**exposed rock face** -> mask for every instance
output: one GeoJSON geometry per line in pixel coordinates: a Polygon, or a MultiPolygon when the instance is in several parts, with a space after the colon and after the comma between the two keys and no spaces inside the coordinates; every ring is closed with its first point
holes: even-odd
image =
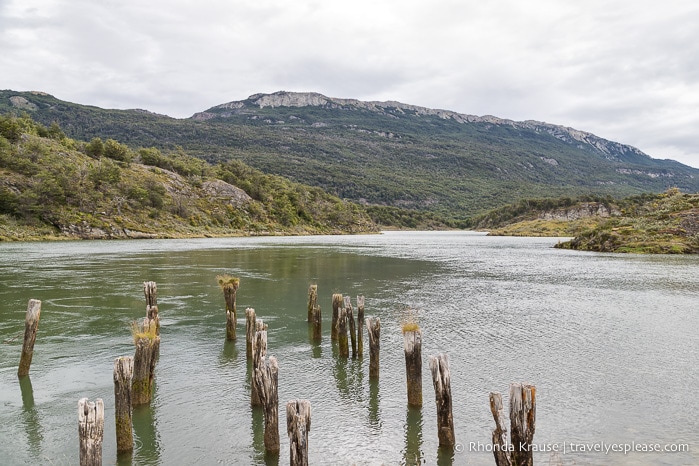
{"type": "Polygon", "coordinates": [[[231,102],[214,107],[208,111],[195,114],[192,118],[196,120],[204,120],[216,117],[223,117],[242,112],[246,109],[272,107],[299,107],[312,106],[333,109],[343,109],[350,110],[363,109],[383,114],[390,117],[417,116],[434,116],[444,119],[450,119],[460,123],[482,123],[531,130],[541,133],[546,133],[569,144],[590,149],[606,159],[620,161],[629,156],[651,158],[646,154],[633,147],[604,139],[590,133],[566,127],[533,120],[519,121],[504,119],[489,115],[477,116],[439,109],[433,109],[391,101],[382,102],[351,99],[331,98],[318,93],[306,92],[292,92],[280,91],[272,94],[255,94],[243,101],[231,102]]]}
{"type": "Polygon", "coordinates": [[[157,237],[157,235],[112,226],[105,228],[94,227],[85,222],[78,224],[72,224],[60,227],[62,232],[66,236],[84,239],[144,239],[157,237]]]}
{"type": "Polygon", "coordinates": [[[249,203],[252,199],[245,191],[221,180],[215,180],[211,181],[207,181],[202,184],[202,189],[207,193],[209,197],[215,198],[229,203],[235,207],[241,207],[249,203]]]}
{"type": "Polygon", "coordinates": [[[29,110],[35,110],[39,107],[33,103],[29,102],[26,98],[19,96],[12,96],[9,100],[13,106],[20,109],[29,110]]]}
{"type": "Polygon", "coordinates": [[[543,212],[538,217],[539,219],[548,220],[576,220],[582,218],[594,216],[603,217],[608,217],[621,215],[620,211],[614,208],[611,208],[602,203],[593,202],[589,202],[566,208],[561,208],[543,212]]]}

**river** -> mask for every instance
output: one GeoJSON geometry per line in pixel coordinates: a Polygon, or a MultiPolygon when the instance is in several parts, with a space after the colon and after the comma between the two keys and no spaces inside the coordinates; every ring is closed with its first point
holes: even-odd
{"type": "Polygon", "coordinates": [[[524,382],[537,386],[535,445],[537,464],[699,464],[699,402],[695,394],[699,381],[699,258],[691,256],[612,255],[553,249],[556,239],[492,237],[470,232],[388,232],[378,235],[156,240],[0,243],[0,464],[78,464],[77,404],[80,397],[105,400],[104,464],[174,465],[207,464],[289,464],[284,405],[289,399],[310,399],[312,406],[312,426],[309,437],[310,464],[386,464],[495,465],[489,446],[494,423],[488,405],[489,392],[501,392],[507,412],[509,383],[524,382]],[[156,280],[161,321],[161,350],[152,405],[134,410],[135,451],[117,458],[114,423],[113,360],[134,353],[129,323],[146,315],[142,282],[156,280]],[[250,307],[269,325],[268,352],[279,360],[280,456],[264,456],[262,411],[249,405],[249,368],[245,355],[245,308],[250,307]],[[366,315],[381,317],[381,375],[377,384],[368,379],[368,345],[363,360],[338,359],[329,335],[332,293],[350,294],[366,296],[366,315]],[[449,354],[457,447],[453,452],[438,448],[434,393],[427,358],[442,352],[449,354]],[[423,408],[407,408],[401,322],[408,317],[416,318],[423,332],[423,408]],[[42,299],[41,319],[29,378],[16,378],[28,299],[42,299]],[[214,277],[224,272],[239,277],[237,343],[226,342],[224,299],[214,277]],[[316,282],[323,315],[323,340],[313,344],[306,324],[307,289],[316,282]],[[627,448],[685,450],[678,452],[611,452],[594,450],[627,448]]]}

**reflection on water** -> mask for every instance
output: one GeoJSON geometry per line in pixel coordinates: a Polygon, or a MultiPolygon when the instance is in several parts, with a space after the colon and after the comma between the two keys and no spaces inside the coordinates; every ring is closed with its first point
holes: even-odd
{"type": "Polygon", "coordinates": [[[251,407],[252,441],[252,445],[256,462],[258,464],[265,460],[264,431],[264,412],[262,407],[251,407]]]}
{"type": "Polygon", "coordinates": [[[312,358],[316,359],[320,359],[322,356],[322,343],[321,339],[316,341],[312,341],[311,344],[312,354],[312,358]]]}
{"type": "Polygon", "coordinates": [[[161,454],[162,450],[161,445],[160,435],[158,431],[155,405],[152,401],[151,404],[142,405],[134,407],[132,419],[133,425],[135,449],[133,453],[133,458],[138,465],[157,465],[161,464],[161,454]]]}
{"type": "Polygon", "coordinates": [[[380,405],[379,382],[379,378],[369,379],[369,402],[368,415],[369,425],[375,430],[379,430],[381,427],[381,414],[380,405]]]}
{"type": "Polygon", "coordinates": [[[236,341],[230,341],[226,339],[224,342],[222,350],[220,356],[220,361],[221,365],[225,365],[230,362],[234,361],[238,356],[239,351],[236,345],[236,341]]]}
{"type": "Polygon", "coordinates": [[[423,424],[422,407],[406,406],[406,419],[404,428],[405,436],[405,447],[403,450],[403,459],[402,464],[409,466],[413,466],[426,464],[426,459],[422,448],[423,444],[423,424]]]}
{"type": "Polygon", "coordinates": [[[28,440],[28,444],[31,453],[36,460],[40,457],[41,447],[43,437],[41,424],[38,412],[35,406],[33,389],[30,377],[28,376],[19,377],[19,383],[22,396],[22,420],[28,440]]]}
{"type": "MultiPolygon", "coordinates": [[[[455,449],[452,447],[438,447],[437,462],[437,466],[452,466],[454,462],[455,453],[455,449]]],[[[463,455],[465,453],[459,452],[463,455]]]]}

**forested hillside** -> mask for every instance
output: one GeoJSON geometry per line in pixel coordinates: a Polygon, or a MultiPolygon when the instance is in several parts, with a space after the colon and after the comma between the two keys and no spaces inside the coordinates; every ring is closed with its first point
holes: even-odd
{"type": "Polygon", "coordinates": [[[133,148],[111,138],[94,138],[87,142],[67,137],[56,122],[48,127],[33,121],[30,117],[0,116],[0,240],[48,238],[124,238],[270,234],[346,233],[369,232],[378,230],[362,207],[327,194],[318,188],[301,185],[278,176],[265,174],[236,160],[211,165],[205,161],[188,155],[183,149],[133,148]]]}
{"type": "Polygon", "coordinates": [[[263,172],[320,188],[339,197],[369,206],[375,219],[385,225],[400,219],[412,224],[429,217],[427,224],[463,226],[475,215],[528,198],[590,195],[620,197],[649,192],[663,192],[673,186],[685,192],[699,192],[699,170],[672,161],[653,159],[637,149],[570,128],[534,121],[517,122],[491,117],[479,117],[391,102],[364,102],[348,99],[334,99],[311,93],[256,94],[247,99],[219,105],[185,119],[176,119],[142,110],[108,110],[65,102],[43,93],[0,91],[0,111],[26,112],[47,127],[56,121],[68,136],[88,141],[95,137],[116,139],[131,148],[154,147],[169,154],[181,148],[188,154],[215,164],[240,161],[263,172]]]}

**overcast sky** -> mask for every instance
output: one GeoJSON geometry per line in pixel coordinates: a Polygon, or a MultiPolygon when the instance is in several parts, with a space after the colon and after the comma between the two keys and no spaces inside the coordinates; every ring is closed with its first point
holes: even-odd
{"type": "Polygon", "coordinates": [[[40,90],[67,101],[107,108],[140,108],[181,118],[225,102],[244,99],[252,94],[279,91],[313,91],[332,97],[395,101],[427,107],[520,120],[532,119],[568,126],[636,147],[656,158],[671,158],[699,168],[699,2],[695,0],[292,0],[0,0],[0,89],[40,90]]]}

